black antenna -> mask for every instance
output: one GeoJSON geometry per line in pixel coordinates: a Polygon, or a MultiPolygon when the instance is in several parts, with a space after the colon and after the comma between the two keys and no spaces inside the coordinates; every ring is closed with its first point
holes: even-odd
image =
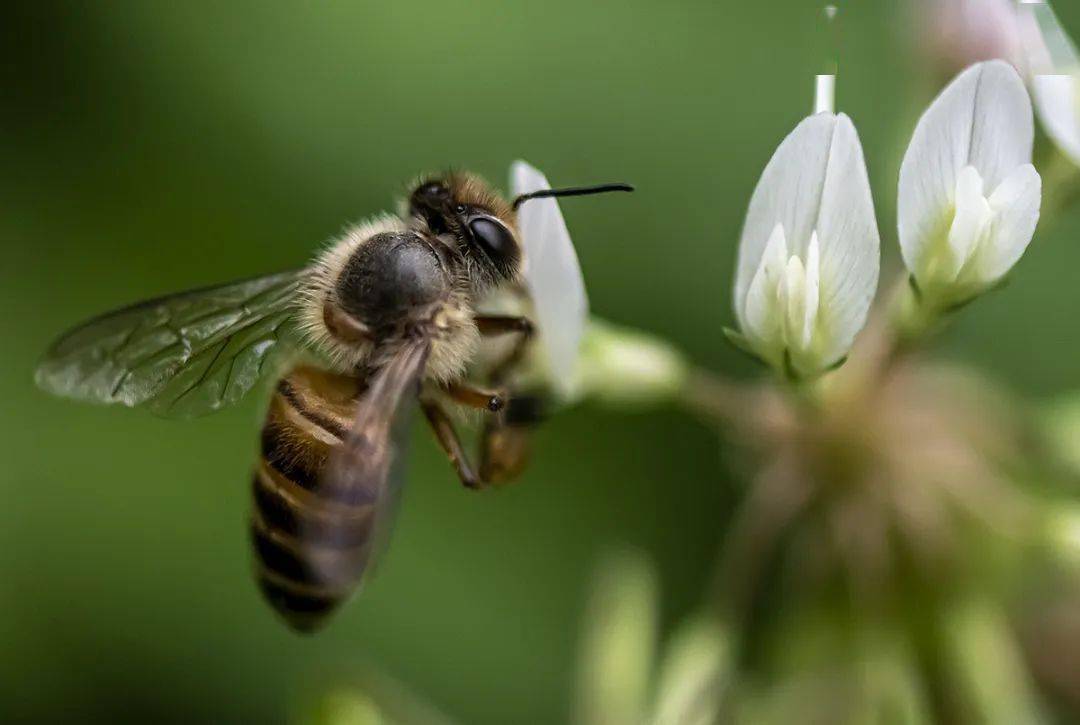
{"type": "Polygon", "coordinates": [[[526,201],[539,198],[562,197],[588,195],[619,191],[624,192],[632,192],[636,189],[631,185],[624,183],[612,183],[592,186],[580,187],[570,187],[540,190],[520,195],[514,199],[512,207],[515,211],[526,201]]]}

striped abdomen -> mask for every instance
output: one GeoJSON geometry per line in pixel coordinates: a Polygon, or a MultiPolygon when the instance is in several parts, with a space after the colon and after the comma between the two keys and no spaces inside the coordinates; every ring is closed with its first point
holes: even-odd
{"type": "Polygon", "coordinates": [[[254,474],[252,529],[259,585],[267,599],[294,630],[309,631],[321,626],[327,615],[353,592],[362,575],[372,543],[376,501],[350,500],[346,492],[329,490],[319,481],[330,451],[346,436],[355,414],[362,381],[307,367],[298,367],[281,380],[272,399],[262,435],[262,454],[254,474]]]}

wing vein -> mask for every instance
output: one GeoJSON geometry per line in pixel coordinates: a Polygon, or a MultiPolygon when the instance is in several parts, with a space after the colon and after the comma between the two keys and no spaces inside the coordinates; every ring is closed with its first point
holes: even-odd
{"type": "Polygon", "coordinates": [[[243,398],[268,368],[266,361],[285,340],[281,330],[296,315],[295,299],[307,270],[293,272],[209,287],[153,299],[100,315],[72,329],[50,347],[36,374],[37,383],[49,392],[76,399],[133,406],[148,403],[166,415],[174,411],[185,416],[210,412],[243,398]],[[224,372],[223,387],[201,397],[193,394],[202,387],[221,380],[224,372]],[[235,352],[246,357],[238,363],[235,356],[224,366],[225,356],[235,352]]]}
{"type": "Polygon", "coordinates": [[[196,382],[188,387],[185,391],[175,398],[169,405],[170,411],[179,402],[202,384],[220,357],[221,354],[227,346],[228,339],[222,341],[210,362],[200,375],[196,382]]]}

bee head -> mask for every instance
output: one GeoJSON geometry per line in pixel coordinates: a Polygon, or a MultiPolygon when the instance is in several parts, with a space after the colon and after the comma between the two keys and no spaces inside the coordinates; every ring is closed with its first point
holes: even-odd
{"type": "Polygon", "coordinates": [[[480,178],[468,173],[453,172],[444,175],[425,177],[415,185],[408,198],[408,216],[422,222],[436,236],[448,235],[453,237],[459,251],[469,262],[475,272],[473,278],[487,286],[514,279],[519,274],[523,253],[516,231],[514,210],[511,205],[480,178]]]}

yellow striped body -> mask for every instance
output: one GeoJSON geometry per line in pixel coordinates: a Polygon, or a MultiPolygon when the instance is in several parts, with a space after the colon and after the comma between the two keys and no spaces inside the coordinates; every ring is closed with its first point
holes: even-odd
{"type": "Polygon", "coordinates": [[[330,452],[347,435],[356,413],[358,396],[363,392],[364,381],[309,367],[297,367],[281,379],[272,399],[262,433],[262,453],[253,478],[252,536],[256,555],[258,584],[269,602],[295,630],[309,631],[318,627],[332,611],[355,590],[371,550],[377,501],[350,497],[349,492],[329,490],[320,480],[330,452]]]}

